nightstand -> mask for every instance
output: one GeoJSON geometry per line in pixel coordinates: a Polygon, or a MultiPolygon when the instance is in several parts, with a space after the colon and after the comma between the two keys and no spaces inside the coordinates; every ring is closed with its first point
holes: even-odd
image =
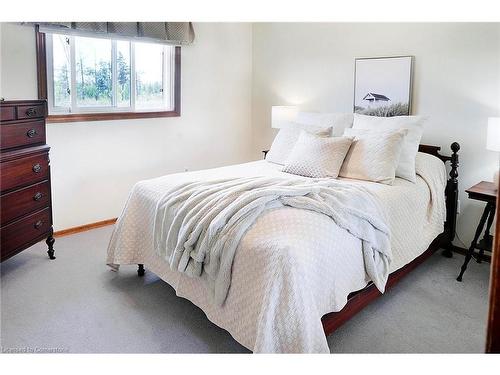
{"type": "Polygon", "coordinates": [[[494,184],[490,182],[482,181],[466,190],[470,199],[486,202],[486,205],[480,220],[470,247],[467,253],[459,275],[456,281],[462,281],[462,277],[466,269],[469,262],[473,256],[475,249],[479,250],[477,257],[477,262],[481,263],[484,251],[492,252],[492,246],[493,238],[490,233],[490,229],[495,215],[496,205],[496,200],[498,191],[494,184]],[[483,230],[486,223],[486,229],[483,238],[479,241],[478,241],[483,230]]]}

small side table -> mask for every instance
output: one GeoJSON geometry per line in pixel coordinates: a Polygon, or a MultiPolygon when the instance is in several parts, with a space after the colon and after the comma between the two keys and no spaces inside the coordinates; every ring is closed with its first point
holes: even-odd
{"type": "Polygon", "coordinates": [[[473,256],[475,249],[479,250],[476,262],[481,263],[484,251],[492,252],[492,246],[493,238],[490,233],[490,229],[495,215],[497,195],[498,191],[493,183],[484,181],[482,181],[466,190],[470,199],[486,202],[486,205],[480,220],[470,247],[467,253],[459,275],[456,281],[462,281],[462,277],[466,269],[469,262],[473,256]],[[483,238],[478,242],[480,236],[483,231],[486,222],[486,229],[483,238]]]}

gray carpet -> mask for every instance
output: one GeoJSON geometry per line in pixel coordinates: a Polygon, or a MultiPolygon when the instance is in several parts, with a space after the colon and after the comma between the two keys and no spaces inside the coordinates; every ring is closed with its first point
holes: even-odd
{"type": "MultiPolygon", "coordinates": [[[[202,311],[184,299],[177,297],[171,287],[149,272],[144,278],[138,278],[135,266],[122,267],[119,273],[112,272],[104,264],[107,244],[112,228],[107,227],[55,240],[57,260],[48,261],[45,246],[41,243],[1,264],[1,343],[3,351],[17,348],[40,351],[50,350],[79,353],[217,353],[248,352],[224,330],[209,322],[202,311]]],[[[436,254],[383,297],[373,303],[328,338],[331,351],[352,353],[409,352],[480,352],[484,350],[489,264],[471,263],[462,283],[454,281],[464,257],[457,255],[451,260],[436,254]]]]}

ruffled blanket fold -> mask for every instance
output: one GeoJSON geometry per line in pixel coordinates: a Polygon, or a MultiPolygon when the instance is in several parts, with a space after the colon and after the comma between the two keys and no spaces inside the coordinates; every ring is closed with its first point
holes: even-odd
{"type": "Polygon", "coordinates": [[[193,277],[202,277],[206,280],[215,303],[223,305],[230,287],[232,266],[235,254],[240,241],[259,216],[265,211],[286,206],[318,212],[328,216],[339,226],[361,240],[366,273],[382,293],[385,288],[392,256],[390,244],[390,236],[385,215],[375,196],[363,187],[344,183],[330,179],[308,180],[279,177],[251,177],[187,183],[172,188],[159,200],[155,210],[154,243],[156,252],[168,262],[171,268],[193,277]]]}

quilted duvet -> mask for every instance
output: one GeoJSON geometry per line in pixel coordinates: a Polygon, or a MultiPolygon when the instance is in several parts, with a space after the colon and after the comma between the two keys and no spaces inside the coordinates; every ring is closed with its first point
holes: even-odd
{"type": "MultiPolygon", "coordinates": [[[[222,178],[261,176],[282,176],[281,166],[264,161],[194,172],[175,174],[140,182],[136,184],[117,223],[108,248],[107,263],[116,270],[121,265],[143,263],[146,268],[174,287],[178,295],[187,299],[202,309],[210,320],[227,331],[240,343],[254,352],[293,353],[326,353],[330,351],[321,323],[321,317],[328,312],[340,311],[346,303],[348,294],[364,287],[371,281],[365,270],[361,241],[336,224],[327,216],[317,212],[290,207],[283,207],[271,210],[260,216],[242,238],[234,256],[231,285],[224,306],[214,304],[203,279],[190,277],[169,267],[169,263],[154,251],[154,216],[156,205],[166,191],[181,183],[222,178]]],[[[361,184],[375,195],[387,212],[393,258],[390,268],[391,272],[405,265],[423,252],[437,235],[442,232],[445,215],[444,191],[446,175],[443,163],[438,159],[426,154],[417,154],[417,176],[416,184],[398,178],[392,186],[362,181],[341,179],[344,184],[361,184]]]]}

